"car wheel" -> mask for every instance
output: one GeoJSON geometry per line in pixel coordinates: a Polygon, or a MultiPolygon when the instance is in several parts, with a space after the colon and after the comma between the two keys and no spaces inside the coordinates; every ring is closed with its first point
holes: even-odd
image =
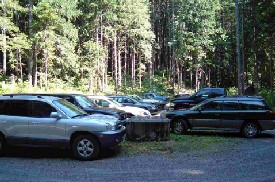
{"type": "Polygon", "coordinates": [[[0,156],[4,156],[6,148],[6,139],[5,141],[4,137],[0,136],[0,156]]]}
{"type": "Polygon", "coordinates": [[[183,119],[179,119],[175,120],[172,124],[172,130],[174,134],[186,134],[187,132],[188,126],[185,120],[183,119]]]}
{"type": "Polygon", "coordinates": [[[81,135],[77,137],[76,137],[74,141],[73,140],[72,148],[73,154],[77,159],[82,160],[92,160],[98,157],[99,153],[99,143],[93,136],[87,135],[81,135]]]}
{"type": "Polygon", "coordinates": [[[247,138],[253,138],[257,137],[257,136],[259,133],[259,128],[257,123],[251,122],[246,122],[248,123],[244,123],[244,124],[241,131],[244,137],[245,136],[247,138]]]}

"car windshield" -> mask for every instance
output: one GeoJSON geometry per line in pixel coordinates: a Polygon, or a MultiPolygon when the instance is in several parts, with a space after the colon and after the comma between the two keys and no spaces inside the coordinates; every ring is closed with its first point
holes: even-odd
{"type": "Polygon", "coordinates": [[[75,96],[75,98],[78,102],[82,108],[93,107],[100,107],[91,101],[91,100],[84,96],[78,95],[80,96],[75,96]]]}
{"type": "Polygon", "coordinates": [[[202,107],[204,104],[208,102],[208,100],[206,100],[190,108],[190,110],[194,110],[192,111],[198,110],[198,108],[202,107]]]}
{"type": "Polygon", "coordinates": [[[61,100],[57,100],[53,101],[53,104],[56,106],[67,115],[72,118],[72,117],[86,115],[88,114],[84,111],[80,109],[71,103],[64,99],[59,99],[61,100]]]}
{"type": "Polygon", "coordinates": [[[139,101],[134,98],[131,98],[131,99],[135,104],[140,103],[139,101]]]}
{"type": "Polygon", "coordinates": [[[135,95],[132,97],[138,101],[142,101],[142,100],[139,96],[135,95]]]}
{"type": "Polygon", "coordinates": [[[111,103],[118,107],[123,107],[123,105],[112,99],[108,99],[111,103]]]}

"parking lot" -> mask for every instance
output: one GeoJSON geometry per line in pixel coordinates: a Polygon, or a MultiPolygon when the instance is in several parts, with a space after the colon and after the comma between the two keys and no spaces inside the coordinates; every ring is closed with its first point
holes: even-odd
{"type": "MultiPolygon", "coordinates": [[[[46,149],[36,148],[13,148],[8,153],[6,157],[0,158],[0,181],[275,181],[275,130],[262,133],[257,139],[246,139],[234,134],[207,134],[213,137],[221,138],[228,138],[229,142],[224,143],[225,146],[204,150],[174,151],[170,153],[158,151],[143,152],[134,154],[124,153],[123,150],[124,145],[115,149],[105,151],[99,159],[94,161],[83,162],[73,159],[69,151],[65,150],[46,149]]],[[[199,141],[202,134],[200,135],[193,134],[199,141]]]]}

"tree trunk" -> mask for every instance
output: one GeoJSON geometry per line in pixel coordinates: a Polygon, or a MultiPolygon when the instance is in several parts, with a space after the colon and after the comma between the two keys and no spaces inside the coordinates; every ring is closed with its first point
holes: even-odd
{"type": "MultiPolygon", "coordinates": [[[[33,51],[31,48],[29,51],[28,67],[28,78],[29,86],[32,86],[32,76],[33,60],[33,51]]],[[[29,31],[29,38],[31,38],[33,33],[32,34],[32,29],[33,13],[33,1],[31,0],[29,0],[29,23],[28,27],[29,31]]]]}
{"type": "Polygon", "coordinates": [[[253,66],[253,83],[255,87],[256,93],[259,87],[259,83],[258,66],[259,62],[258,64],[257,51],[258,53],[257,48],[257,19],[255,10],[257,5],[256,4],[256,0],[253,0],[252,7],[252,16],[253,26],[252,24],[253,30],[253,39],[252,44],[253,66]]]}
{"type": "MultiPolygon", "coordinates": [[[[7,62],[7,58],[6,54],[7,56],[6,49],[7,44],[6,41],[7,41],[6,36],[6,28],[4,27],[2,28],[2,32],[3,40],[2,38],[3,43],[3,47],[2,51],[3,55],[3,60],[2,62],[3,66],[2,71],[3,69],[2,73],[3,71],[2,75],[5,76],[6,76],[7,68],[6,69],[7,62]]],[[[3,17],[6,17],[6,13],[4,9],[3,12],[3,17]]],[[[5,2],[6,1],[2,0],[2,5],[5,6],[5,2]]]]}
{"type": "Polygon", "coordinates": [[[115,85],[115,90],[117,95],[118,91],[118,67],[117,52],[117,34],[115,30],[115,32],[113,46],[113,52],[114,50],[113,54],[114,53],[113,57],[114,63],[114,73],[115,85]]]}
{"type": "Polygon", "coordinates": [[[23,83],[23,75],[22,62],[21,49],[16,50],[18,51],[18,57],[20,72],[20,82],[23,83]]]}
{"type": "Polygon", "coordinates": [[[122,81],[122,72],[121,74],[122,70],[121,66],[122,68],[121,63],[121,54],[120,47],[118,47],[118,56],[117,54],[118,58],[118,91],[121,91],[122,81]]]}
{"type": "Polygon", "coordinates": [[[126,88],[127,84],[127,76],[126,78],[127,72],[127,53],[128,55],[127,46],[127,37],[125,38],[124,53],[124,85],[126,88]]]}
{"type": "Polygon", "coordinates": [[[37,87],[37,48],[35,44],[34,48],[33,63],[32,76],[33,82],[33,86],[36,87],[37,87]]]}
{"type": "Polygon", "coordinates": [[[271,35],[270,44],[269,54],[270,64],[270,88],[271,92],[273,89],[273,69],[274,65],[273,58],[273,52],[274,48],[273,50],[274,43],[273,45],[274,40],[272,39],[274,39],[273,35],[271,35]]]}
{"type": "Polygon", "coordinates": [[[196,85],[195,89],[196,93],[199,89],[199,85],[198,72],[198,68],[196,68],[196,72],[195,77],[196,82],[195,86],[196,85]]]}
{"type": "Polygon", "coordinates": [[[45,62],[45,88],[47,91],[48,87],[48,53],[46,49],[45,52],[45,56],[44,54],[45,62]]]}
{"type": "Polygon", "coordinates": [[[240,40],[239,25],[239,7],[238,9],[239,5],[238,0],[235,0],[235,5],[236,21],[236,34],[237,48],[237,52],[238,68],[238,93],[239,95],[243,95],[244,90],[244,86],[243,71],[243,60],[241,60],[240,44],[240,40]]]}
{"type": "Polygon", "coordinates": [[[89,94],[92,95],[94,94],[94,89],[93,91],[94,85],[93,86],[94,82],[94,71],[91,71],[89,78],[89,94]]]}
{"type": "Polygon", "coordinates": [[[132,56],[132,69],[131,73],[132,83],[132,90],[134,90],[135,86],[135,54],[133,51],[131,58],[132,56]]]}

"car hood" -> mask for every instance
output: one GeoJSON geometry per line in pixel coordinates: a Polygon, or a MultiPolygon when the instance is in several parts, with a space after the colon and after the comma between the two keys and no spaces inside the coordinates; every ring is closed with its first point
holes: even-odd
{"type": "Polygon", "coordinates": [[[85,123],[91,123],[89,122],[96,123],[106,123],[104,124],[110,123],[114,123],[114,124],[119,122],[117,118],[113,116],[100,114],[92,114],[94,115],[90,115],[83,117],[81,117],[73,119],[73,121],[74,123],[76,119],[78,124],[85,123]]]}
{"type": "Polygon", "coordinates": [[[121,107],[117,107],[117,109],[122,110],[128,113],[130,113],[134,115],[151,115],[149,114],[151,113],[146,110],[142,108],[136,107],[127,106],[123,106],[121,107]]]}
{"type": "Polygon", "coordinates": [[[142,102],[149,103],[155,103],[158,104],[163,102],[161,100],[151,99],[142,99],[142,102]]]}
{"type": "Polygon", "coordinates": [[[176,103],[193,103],[194,102],[194,98],[190,97],[186,97],[188,98],[176,99],[171,100],[171,102],[176,103]]]}
{"type": "Polygon", "coordinates": [[[115,115],[117,114],[118,115],[124,112],[118,109],[110,108],[98,107],[94,107],[90,108],[90,107],[88,108],[87,108],[82,109],[88,113],[95,113],[95,112],[100,114],[115,115]]]}
{"type": "Polygon", "coordinates": [[[134,106],[143,107],[152,107],[154,105],[147,103],[135,103],[134,106]]]}

